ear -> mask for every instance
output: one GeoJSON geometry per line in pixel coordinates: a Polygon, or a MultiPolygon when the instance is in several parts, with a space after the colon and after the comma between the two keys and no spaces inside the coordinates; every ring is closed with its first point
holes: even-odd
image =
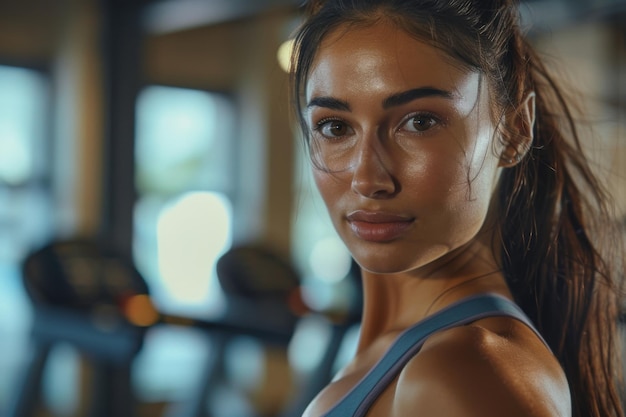
{"type": "Polygon", "coordinates": [[[511,167],[517,165],[524,157],[530,148],[533,140],[533,135],[535,120],[535,92],[531,91],[526,97],[515,111],[510,116],[513,120],[509,125],[511,130],[510,137],[501,153],[499,167],[511,167]]]}

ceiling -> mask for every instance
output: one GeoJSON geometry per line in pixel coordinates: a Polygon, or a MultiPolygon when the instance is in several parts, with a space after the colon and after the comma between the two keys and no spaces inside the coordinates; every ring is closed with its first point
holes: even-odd
{"type": "MultiPolygon", "coordinates": [[[[144,23],[149,32],[160,33],[182,30],[199,26],[205,26],[248,17],[274,9],[287,7],[295,9],[303,4],[306,0],[151,0],[146,8],[144,16],[144,23]]],[[[547,27],[568,24],[581,19],[600,19],[612,16],[626,14],[626,0],[521,0],[523,17],[533,22],[533,26],[540,30],[547,27]]]]}
{"type": "MultiPolygon", "coordinates": [[[[0,60],[26,61],[32,57],[50,57],[54,50],[55,42],[63,31],[68,12],[89,5],[96,8],[100,4],[117,5],[117,7],[125,7],[130,4],[141,4],[143,8],[142,23],[149,34],[160,34],[171,33],[243,19],[282,8],[290,8],[296,10],[305,0],[18,0],[0,0],[0,60]]],[[[540,31],[573,24],[582,20],[611,18],[626,20],[626,0],[524,0],[522,10],[524,19],[532,23],[532,29],[540,31]]]]}
{"type": "Polygon", "coordinates": [[[290,8],[295,10],[304,0],[155,0],[146,6],[144,12],[144,26],[149,33],[164,33],[188,29],[201,26],[207,26],[254,16],[261,13],[265,13],[277,8],[290,8]]]}

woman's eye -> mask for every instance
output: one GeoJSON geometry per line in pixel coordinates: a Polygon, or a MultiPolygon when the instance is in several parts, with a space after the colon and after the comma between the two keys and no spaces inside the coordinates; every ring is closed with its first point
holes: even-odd
{"type": "Polygon", "coordinates": [[[349,128],[347,124],[339,120],[331,120],[327,121],[318,123],[316,128],[323,136],[330,137],[340,137],[345,135],[349,133],[349,128]]]}
{"type": "Polygon", "coordinates": [[[411,116],[404,125],[405,129],[411,132],[423,132],[428,130],[434,127],[439,123],[438,119],[431,115],[425,114],[411,116]]]}

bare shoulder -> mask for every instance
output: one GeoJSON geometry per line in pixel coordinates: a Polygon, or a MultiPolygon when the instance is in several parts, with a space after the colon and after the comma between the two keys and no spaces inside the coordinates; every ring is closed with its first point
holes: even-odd
{"type": "Polygon", "coordinates": [[[432,336],[425,344],[419,354],[410,361],[400,375],[396,385],[392,408],[394,416],[418,415],[424,417],[444,415],[450,417],[492,416],[561,417],[571,416],[570,396],[567,381],[556,359],[531,329],[519,321],[509,318],[487,318],[470,325],[450,329],[432,336]]]}

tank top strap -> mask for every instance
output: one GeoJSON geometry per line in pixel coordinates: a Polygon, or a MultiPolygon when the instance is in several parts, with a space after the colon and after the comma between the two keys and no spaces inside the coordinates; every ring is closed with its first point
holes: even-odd
{"type": "Polygon", "coordinates": [[[483,294],[463,299],[435,313],[402,332],[385,354],[369,372],[330,410],[323,417],[350,417],[364,416],[377,398],[401,371],[408,362],[420,349],[426,339],[434,333],[473,322],[483,318],[501,316],[511,317],[521,321],[531,328],[543,342],[548,346],[530,320],[516,304],[501,296],[494,294],[483,294]]]}

